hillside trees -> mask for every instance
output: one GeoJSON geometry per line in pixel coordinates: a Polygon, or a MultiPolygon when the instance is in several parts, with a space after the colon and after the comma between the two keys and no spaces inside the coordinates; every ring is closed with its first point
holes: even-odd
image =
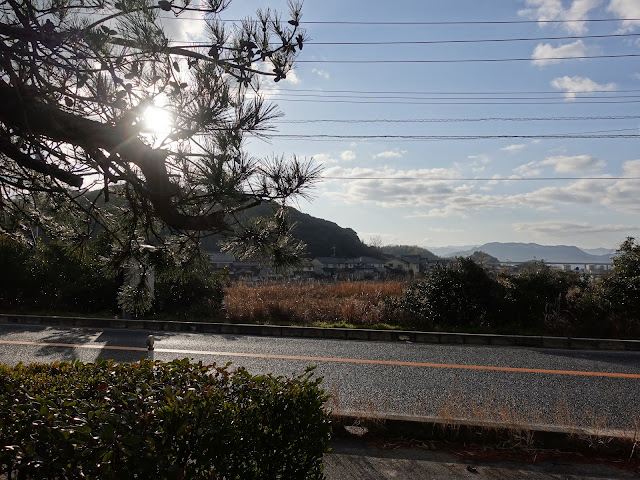
{"type": "Polygon", "coordinates": [[[260,95],[260,82],[284,80],[307,37],[300,27],[300,4],[291,3],[288,22],[270,10],[257,12],[255,19],[236,24],[223,22],[220,16],[231,0],[205,0],[203,8],[192,8],[187,0],[5,0],[0,3],[0,233],[28,238],[35,227],[43,229],[50,238],[61,238],[81,244],[93,236],[96,230],[106,231],[110,236],[112,259],[139,258],[145,244],[152,244],[174,258],[170,264],[197,257],[196,245],[203,234],[225,234],[230,248],[236,255],[266,255],[284,265],[294,261],[302,246],[289,237],[290,226],[283,209],[276,209],[270,219],[248,222],[240,213],[253,206],[270,201],[283,206],[288,199],[304,193],[319,175],[310,162],[283,158],[255,159],[242,148],[248,136],[266,137],[271,127],[270,122],[279,112],[260,95]],[[165,34],[160,21],[161,16],[178,17],[192,10],[205,11],[207,44],[177,47],[165,34]],[[167,116],[165,125],[157,125],[157,119],[167,116]]]}

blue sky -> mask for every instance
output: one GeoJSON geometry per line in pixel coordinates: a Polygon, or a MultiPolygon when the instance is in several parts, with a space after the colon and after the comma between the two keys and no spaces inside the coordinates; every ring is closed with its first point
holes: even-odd
{"type": "MultiPolygon", "coordinates": [[[[378,42],[580,37],[549,40],[403,45],[305,45],[294,73],[281,83],[264,85],[285,116],[282,120],[359,120],[355,122],[278,123],[278,134],[316,136],[302,139],[273,138],[270,143],[251,141],[247,148],[257,156],[281,154],[311,158],[323,166],[325,179],[313,190],[314,201],[295,204],[300,210],[354,229],[365,243],[376,237],[386,244],[395,243],[437,246],[509,241],[578,245],[584,247],[615,247],[627,236],[639,236],[640,179],[600,179],[604,177],[640,177],[639,138],[513,138],[425,140],[366,138],[320,139],[316,135],[351,135],[470,136],[576,134],[639,135],[639,118],[606,119],[584,118],[637,116],[640,97],[640,63],[636,57],[554,60],[548,57],[640,55],[640,21],[541,23],[545,20],[640,18],[640,0],[395,0],[306,0],[303,9],[303,21],[416,22],[514,21],[535,20],[530,23],[485,24],[383,25],[305,24],[312,42],[378,42]],[[464,59],[526,59],[521,61],[440,63],[379,63],[383,60],[459,60],[464,59]],[[373,63],[320,63],[338,60],[367,60],[373,63]],[[542,118],[546,120],[503,120],[507,118],[542,118]],[[592,38],[596,35],[628,35],[592,38]],[[362,123],[373,119],[387,122],[362,123]]],[[[223,18],[242,18],[261,6],[287,11],[285,1],[236,0],[223,18]]]]}

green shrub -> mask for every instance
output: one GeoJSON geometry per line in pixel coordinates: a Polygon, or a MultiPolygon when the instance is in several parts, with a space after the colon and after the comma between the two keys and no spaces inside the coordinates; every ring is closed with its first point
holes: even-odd
{"type": "Polygon", "coordinates": [[[180,278],[159,279],[155,285],[155,301],[152,312],[156,314],[167,314],[177,317],[190,317],[209,318],[221,311],[225,294],[222,275],[203,272],[180,278]]]}
{"type": "Polygon", "coordinates": [[[532,262],[516,275],[502,276],[506,287],[506,299],[512,308],[512,317],[515,322],[530,329],[546,330],[555,333],[562,333],[562,330],[569,328],[571,314],[567,298],[570,291],[576,289],[584,291],[588,288],[588,281],[577,273],[572,271],[566,271],[554,270],[542,262],[532,262]]]}
{"type": "Polygon", "coordinates": [[[454,328],[477,327],[491,327],[501,324],[503,315],[502,308],[504,295],[502,287],[484,268],[468,258],[460,258],[451,266],[437,266],[426,278],[409,289],[403,298],[391,308],[400,309],[404,317],[420,328],[445,327],[454,328]]]}
{"type": "Polygon", "coordinates": [[[602,279],[601,284],[602,303],[607,311],[607,321],[613,334],[617,336],[635,336],[640,335],[640,244],[636,243],[635,238],[629,237],[621,245],[613,262],[613,272],[602,279]]]}
{"type": "Polygon", "coordinates": [[[0,276],[0,308],[7,310],[15,309],[24,304],[23,293],[29,285],[27,270],[25,266],[29,257],[29,250],[27,246],[16,241],[5,235],[0,235],[0,272],[3,272],[0,276]]]}
{"type": "Polygon", "coordinates": [[[8,367],[0,364],[0,474],[17,474],[17,478],[75,478],[98,479],[133,478],[176,479],[317,479],[322,478],[322,457],[326,450],[330,432],[329,420],[324,408],[326,397],[319,386],[320,379],[312,379],[310,368],[302,375],[289,379],[269,375],[253,376],[241,369],[231,373],[228,368],[192,363],[186,360],[165,363],[146,361],[118,364],[102,361],[92,364],[77,362],[8,367]]]}
{"type": "Polygon", "coordinates": [[[53,241],[46,243],[39,241],[31,255],[27,264],[31,276],[29,288],[24,292],[25,297],[31,300],[31,305],[51,312],[73,312],[84,313],[116,310],[116,294],[118,285],[115,279],[105,275],[100,266],[84,252],[79,250],[73,250],[71,245],[58,241],[53,241]]]}

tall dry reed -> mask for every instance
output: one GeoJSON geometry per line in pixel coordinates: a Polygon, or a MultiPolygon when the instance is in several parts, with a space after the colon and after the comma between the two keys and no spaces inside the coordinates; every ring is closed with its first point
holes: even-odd
{"type": "Polygon", "coordinates": [[[242,283],[233,284],[226,289],[225,303],[227,318],[236,323],[270,322],[277,323],[281,322],[308,325],[318,323],[347,323],[366,326],[386,322],[385,300],[401,297],[407,285],[396,281],[386,282],[360,282],[308,283],[296,282],[280,284],[268,284],[250,285],[242,283]]]}

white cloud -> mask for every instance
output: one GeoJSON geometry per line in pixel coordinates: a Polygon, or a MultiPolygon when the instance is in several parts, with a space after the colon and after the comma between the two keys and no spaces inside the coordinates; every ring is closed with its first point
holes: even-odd
{"type": "Polygon", "coordinates": [[[634,78],[640,80],[640,73],[635,73],[634,76],[634,78]]]}
{"type": "Polygon", "coordinates": [[[585,93],[597,91],[612,91],[616,89],[616,84],[614,83],[600,84],[586,77],[574,76],[564,76],[562,77],[557,77],[551,81],[551,85],[556,89],[565,91],[565,98],[570,99],[575,99],[578,93],[585,93]]]}
{"type": "Polygon", "coordinates": [[[640,177],[640,159],[636,160],[628,161],[623,164],[623,169],[625,176],[634,177],[640,177]]]}
{"type": "MultiPolygon", "coordinates": [[[[261,83],[260,97],[261,96],[268,99],[274,98],[273,97],[282,93],[281,86],[288,84],[293,85],[297,85],[301,83],[301,80],[296,71],[295,68],[293,68],[286,73],[286,78],[278,83],[273,82],[273,77],[266,77],[261,83]]],[[[264,62],[260,62],[256,65],[258,70],[270,72],[272,71],[274,67],[272,62],[268,59],[264,62]]]]}
{"type": "MultiPolygon", "coordinates": [[[[637,200],[637,193],[640,189],[640,180],[632,179],[627,180],[618,180],[607,187],[605,194],[602,198],[602,203],[607,206],[614,209],[632,213],[640,214],[640,204],[637,200]]],[[[640,159],[628,161],[623,164],[623,171],[625,176],[630,177],[640,177],[640,159]]]]}
{"type": "MultiPolygon", "coordinates": [[[[635,19],[640,18],[640,3],[636,0],[611,0],[607,10],[618,18],[635,19]]],[[[622,26],[621,31],[625,32],[633,30],[640,27],[640,21],[624,20],[622,26]]]]}
{"type": "Polygon", "coordinates": [[[472,155],[468,155],[467,158],[471,160],[477,160],[484,163],[488,163],[490,160],[490,156],[486,154],[476,154],[472,155]]]}
{"type": "Polygon", "coordinates": [[[606,166],[605,162],[595,157],[587,155],[581,155],[571,156],[562,155],[545,158],[545,160],[540,162],[540,165],[544,165],[553,166],[555,172],[560,173],[578,172],[598,169],[606,166]]]}
{"type": "Polygon", "coordinates": [[[183,18],[179,21],[165,20],[161,20],[162,26],[165,34],[169,40],[182,42],[193,41],[201,41],[203,40],[206,23],[204,13],[194,13],[195,14],[187,18],[183,18]]]}
{"type": "Polygon", "coordinates": [[[380,158],[402,158],[407,152],[407,150],[402,150],[396,149],[394,150],[381,152],[372,156],[373,159],[380,158]]]}
{"type": "MultiPolygon", "coordinates": [[[[424,169],[402,170],[385,167],[377,169],[360,167],[348,168],[333,166],[324,171],[326,177],[358,177],[353,180],[326,180],[323,184],[326,188],[326,194],[346,203],[361,205],[371,204],[386,208],[410,208],[412,218],[431,217],[467,216],[483,211],[532,209],[537,211],[552,212],[563,206],[587,207],[592,211],[596,208],[640,215],[640,204],[637,200],[637,193],[640,189],[640,180],[592,180],[584,179],[565,183],[558,186],[536,187],[537,183],[523,183],[523,189],[532,185],[533,190],[517,193],[498,194],[483,191],[483,182],[452,181],[447,179],[461,177],[458,169],[424,169]]],[[[640,159],[623,163],[624,176],[640,176],[640,159]]],[[[584,167],[594,160],[572,160],[575,168],[584,167]]]]}
{"type": "Polygon", "coordinates": [[[312,155],[312,157],[316,163],[323,165],[329,164],[333,164],[338,162],[339,161],[329,154],[323,153],[318,153],[320,154],[316,154],[312,155]]]}
{"type": "Polygon", "coordinates": [[[533,161],[514,168],[513,171],[516,177],[533,177],[541,175],[542,171],[539,167],[539,162],[533,161]]]}
{"type": "Polygon", "coordinates": [[[343,161],[351,161],[356,160],[357,156],[355,152],[351,150],[347,150],[342,152],[340,156],[343,161]]]}
{"type": "Polygon", "coordinates": [[[314,73],[319,76],[327,80],[330,79],[330,75],[327,71],[320,69],[313,68],[312,71],[312,73],[314,73]]]}
{"type": "Polygon", "coordinates": [[[581,235],[594,235],[603,233],[618,232],[628,232],[637,228],[637,227],[629,225],[614,224],[596,225],[587,223],[583,223],[556,221],[545,221],[543,222],[515,223],[513,227],[516,232],[522,232],[539,236],[545,236],[559,237],[581,235]]]}
{"type": "Polygon", "coordinates": [[[337,189],[329,194],[350,204],[361,204],[370,203],[386,207],[419,207],[438,203],[452,195],[466,195],[473,189],[467,185],[453,185],[449,182],[440,180],[440,178],[453,178],[459,175],[455,170],[438,168],[434,169],[421,169],[401,170],[385,167],[378,169],[360,167],[346,168],[336,166],[324,170],[324,177],[357,177],[357,180],[345,181],[339,181],[337,189]]]}
{"type": "MultiPolygon", "coordinates": [[[[541,23],[556,20],[565,20],[586,19],[590,11],[602,3],[603,0],[573,0],[568,8],[564,8],[562,0],[526,0],[527,8],[519,11],[520,15],[536,19],[541,23]]],[[[563,27],[571,33],[584,34],[587,30],[585,22],[568,22],[563,24],[563,27]]]]}
{"type": "Polygon", "coordinates": [[[297,71],[293,68],[287,72],[286,77],[282,82],[287,83],[293,84],[294,85],[298,85],[301,81],[297,74],[297,71]]]}
{"type": "Polygon", "coordinates": [[[535,65],[542,66],[561,62],[560,58],[582,57],[587,55],[587,48],[582,40],[577,40],[577,41],[555,47],[548,43],[542,44],[538,44],[535,48],[532,57],[535,65]]]}
{"type": "Polygon", "coordinates": [[[501,148],[502,151],[512,152],[516,152],[526,148],[526,144],[513,144],[508,146],[501,148]]]}

